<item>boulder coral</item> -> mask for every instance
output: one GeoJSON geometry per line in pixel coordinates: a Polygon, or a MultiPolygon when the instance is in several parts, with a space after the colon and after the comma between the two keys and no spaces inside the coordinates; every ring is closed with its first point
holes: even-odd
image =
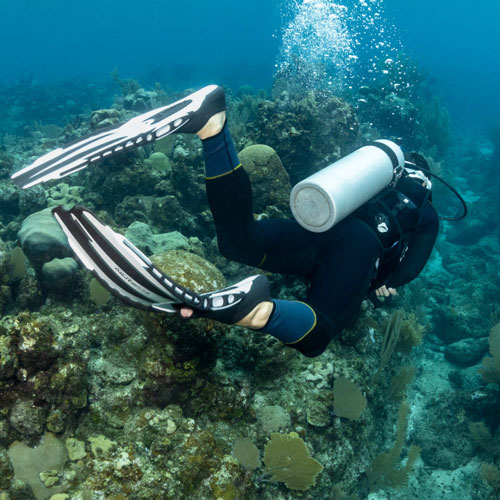
{"type": "Polygon", "coordinates": [[[269,205],[275,206],[285,214],[289,212],[289,194],[291,189],[289,176],[284,168],[278,155],[274,149],[269,146],[261,144],[257,144],[246,147],[239,154],[239,158],[243,166],[251,179],[253,198],[253,210],[257,213],[263,213],[269,205]]]}

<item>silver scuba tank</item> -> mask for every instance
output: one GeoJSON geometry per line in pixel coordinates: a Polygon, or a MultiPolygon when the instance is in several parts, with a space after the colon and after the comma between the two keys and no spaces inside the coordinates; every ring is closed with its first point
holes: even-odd
{"type": "Polygon", "coordinates": [[[395,172],[401,170],[404,166],[404,154],[398,145],[388,140],[379,140],[360,148],[295,185],[291,192],[290,199],[290,205],[294,217],[301,226],[312,232],[324,232],[332,227],[389,185],[394,178],[395,172]]]}

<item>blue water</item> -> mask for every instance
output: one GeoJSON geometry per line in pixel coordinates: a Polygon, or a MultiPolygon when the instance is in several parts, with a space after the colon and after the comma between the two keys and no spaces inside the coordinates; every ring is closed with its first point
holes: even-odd
{"type": "MultiPolygon", "coordinates": [[[[168,80],[179,86],[214,80],[233,85],[246,84],[264,87],[271,86],[274,67],[280,48],[283,29],[297,11],[296,2],[282,2],[267,0],[237,2],[230,0],[178,2],[153,0],[144,5],[125,0],[91,1],[86,2],[55,0],[40,2],[33,0],[22,0],[15,2],[1,2],[0,11],[0,82],[13,82],[21,78],[34,77],[37,82],[53,82],[82,76],[92,80],[107,80],[112,67],[117,67],[122,76],[168,80]]],[[[489,123],[499,115],[498,80],[500,73],[500,38],[497,31],[497,24],[500,17],[500,3],[495,0],[486,0],[478,4],[448,0],[437,2],[430,0],[387,0],[383,2],[367,2],[367,11],[375,6],[380,9],[387,25],[393,28],[391,37],[400,37],[403,49],[436,79],[436,88],[443,96],[457,122],[489,123]]],[[[349,8],[360,3],[347,1],[343,4],[349,8]]],[[[327,5],[334,2],[318,2],[327,5]]]]}
{"type": "Polygon", "coordinates": [[[487,123],[498,118],[500,111],[499,83],[500,73],[500,37],[498,33],[500,14],[500,2],[493,0],[485,0],[481,2],[468,2],[457,0],[414,0],[402,2],[398,0],[385,0],[387,11],[393,18],[400,31],[403,43],[409,54],[418,60],[436,79],[456,120],[471,121],[475,123],[487,123]]]}
{"type": "Polygon", "coordinates": [[[17,79],[21,75],[33,74],[38,81],[58,80],[78,76],[102,79],[107,77],[112,67],[117,67],[123,75],[144,75],[159,68],[166,72],[176,65],[184,65],[186,73],[191,66],[201,74],[223,78],[235,73],[234,78],[257,84],[270,83],[278,40],[272,36],[279,27],[280,19],[279,10],[274,3],[263,0],[248,3],[225,0],[214,2],[180,2],[153,0],[145,4],[113,0],[102,2],[94,1],[86,2],[55,0],[44,3],[28,0],[8,3],[2,2],[0,22],[0,35],[3,49],[0,81],[17,79]]]}

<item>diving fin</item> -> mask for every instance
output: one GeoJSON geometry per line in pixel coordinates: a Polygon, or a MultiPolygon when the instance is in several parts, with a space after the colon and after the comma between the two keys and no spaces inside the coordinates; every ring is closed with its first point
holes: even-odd
{"type": "Polygon", "coordinates": [[[92,163],[155,141],[175,132],[190,133],[197,133],[215,113],[225,110],[225,96],[222,87],[214,85],[209,85],[172,104],[155,109],[133,118],[126,122],[107,129],[101,130],[77,140],[65,146],[52,151],[39,158],[32,164],[13,174],[10,178],[20,187],[25,189],[46,181],[54,179],[59,179],[83,169],[92,163]]]}
{"type": "Polygon", "coordinates": [[[262,275],[250,277],[236,284],[223,289],[201,294],[192,291],[180,285],[157,269],[148,258],[127,239],[99,221],[95,215],[87,209],[77,206],[68,210],[58,205],[52,212],[66,235],[70,246],[80,261],[98,280],[111,293],[132,306],[147,310],[161,312],[178,312],[183,305],[194,310],[193,317],[206,317],[229,324],[235,323],[247,315],[261,300],[269,300],[270,292],[267,278],[262,275]]]}

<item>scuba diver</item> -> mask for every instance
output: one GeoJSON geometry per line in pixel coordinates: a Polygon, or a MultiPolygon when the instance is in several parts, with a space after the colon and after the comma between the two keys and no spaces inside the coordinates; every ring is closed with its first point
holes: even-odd
{"type": "Polygon", "coordinates": [[[49,153],[12,176],[13,181],[23,188],[70,174],[111,155],[150,143],[171,133],[196,133],[201,140],[205,162],[207,199],[213,215],[220,253],[229,259],[267,271],[302,276],[310,282],[305,301],[272,299],[266,275],[252,276],[222,290],[199,294],[185,288],[156,268],[146,256],[124,237],[103,224],[89,210],[78,206],[68,209],[60,206],[53,209],[53,214],[67,236],[70,246],[83,265],[113,294],[133,306],[159,312],[176,313],[186,320],[203,317],[268,333],[306,356],[313,357],[322,353],[335,335],[357,311],[364,299],[396,294],[395,289],[415,279],[423,269],[435,244],[439,227],[439,217],[431,202],[431,185],[425,160],[416,153],[404,157],[399,147],[390,141],[375,141],[299,183],[292,189],[291,206],[295,219],[272,219],[255,221],[252,211],[252,193],[249,178],[239,160],[227,125],[225,96],[222,87],[211,85],[174,103],[140,115],[123,124],[90,135],[49,153]]]}

